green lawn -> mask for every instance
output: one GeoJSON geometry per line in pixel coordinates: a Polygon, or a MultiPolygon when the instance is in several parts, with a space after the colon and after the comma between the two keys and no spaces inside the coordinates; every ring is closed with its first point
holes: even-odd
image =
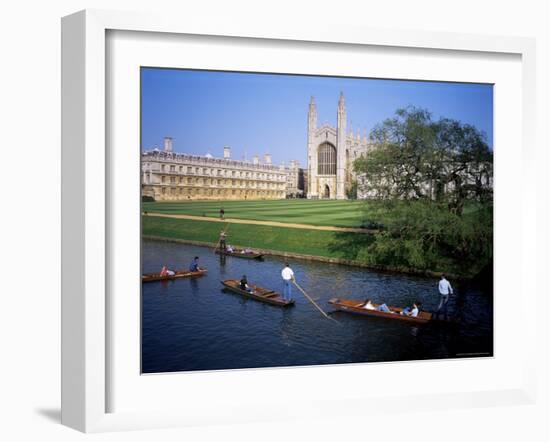
{"type": "MultiPolygon", "coordinates": [[[[376,234],[325,231],[247,224],[229,223],[229,244],[307,255],[348,260],[372,266],[379,266],[407,271],[415,269],[447,272],[456,275],[471,276],[486,264],[486,258],[465,260],[464,247],[474,248],[470,238],[478,236],[483,239],[483,230],[477,232],[484,224],[479,224],[475,215],[478,211],[473,204],[467,211],[462,223],[457,225],[458,233],[451,231],[452,235],[459,235],[457,250],[461,250],[462,257],[456,258],[454,249],[423,249],[424,243],[419,242],[419,235],[399,240],[383,232],[376,234]]],[[[360,226],[364,215],[364,201],[273,200],[269,201],[197,201],[170,203],[142,203],[143,210],[150,213],[185,214],[199,216],[218,217],[220,206],[225,208],[226,217],[243,219],[321,225],[351,227],[360,226]]],[[[219,233],[224,224],[209,221],[143,216],[143,235],[214,243],[218,241],[219,233]]],[[[427,217],[415,218],[412,222],[421,223],[427,217]]]]}
{"type": "Polygon", "coordinates": [[[306,224],[326,226],[357,227],[361,224],[361,202],[344,200],[271,200],[259,201],[199,201],[177,202],[142,202],[142,209],[151,213],[178,214],[214,217],[218,217],[220,208],[224,207],[226,218],[236,218],[252,220],[271,221],[306,224]]]}
{"type": "MultiPolygon", "coordinates": [[[[256,225],[234,224],[228,224],[228,244],[283,251],[304,254],[337,258],[345,257],[343,253],[331,249],[338,235],[336,232],[256,225]]],[[[201,221],[142,216],[142,231],[144,236],[149,236],[217,243],[222,224],[205,221],[201,221]]]]}

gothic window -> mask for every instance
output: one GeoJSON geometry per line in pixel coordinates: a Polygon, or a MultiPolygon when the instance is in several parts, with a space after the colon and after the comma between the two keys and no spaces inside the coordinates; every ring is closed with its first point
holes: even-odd
{"type": "Polygon", "coordinates": [[[325,142],[319,146],[318,153],[318,175],[336,175],[336,149],[331,143],[325,142]]]}

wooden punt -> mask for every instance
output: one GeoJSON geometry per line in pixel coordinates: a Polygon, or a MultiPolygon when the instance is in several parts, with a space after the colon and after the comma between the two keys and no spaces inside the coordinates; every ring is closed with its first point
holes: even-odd
{"type": "Polygon", "coordinates": [[[254,252],[246,253],[241,249],[233,249],[234,251],[233,252],[229,252],[225,250],[216,249],[215,253],[221,255],[239,257],[237,258],[250,259],[257,259],[259,260],[263,258],[263,254],[258,253],[254,252]]]}
{"type": "MultiPolygon", "coordinates": [[[[426,323],[432,320],[432,314],[428,312],[420,311],[417,317],[406,316],[400,314],[403,309],[389,306],[389,309],[396,313],[389,313],[376,310],[368,310],[363,307],[364,301],[340,299],[338,298],[334,298],[329,301],[337,310],[349,313],[367,316],[371,316],[405,321],[419,324],[426,323]]],[[[378,307],[377,303],[372,306],[378,307]]]]}
{"type": "Polygon", "coordinates": [[[258,301],[282,307],[285,307],[294,305],[294,300],[288,301],[283,298],[280,294],[272,290],[259,287],[255,285],[249,284],[255,291],[252,293],[241,289],[239,280],[230,280],[221,281],[221,282],[225,288],[233,292],[258,301]]]}
{"type": "Polygon", "coordinates": [[[172,280],[182,278],[195,277],[199,277],[204,275],[207,273],[207,269],[201,269],[198,271],[194,272],[187,270],[180,270],[176,271],[174,275],[162,276],[158,273],[154,273],[146,274],[142,275],[142,282],[152,282],[166,280],[172,280]]]}

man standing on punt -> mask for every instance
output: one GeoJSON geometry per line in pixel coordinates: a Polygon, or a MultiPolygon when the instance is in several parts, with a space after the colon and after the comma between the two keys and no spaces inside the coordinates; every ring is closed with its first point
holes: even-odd
{"type": "Polygon", "coordinates": [[[292,300],[291,293],[291,285],[294,280],[295,282],[295,278],[294,273],[290,267],[288,263],[285,263],[285,266],[281,273],[284,282],[283,299],[290,301],[292,300]]]}
{"type": "Polygon", "coordinates": [[[227,235],[224,229],[220,233],[219,241],[219,245],[220,251],[221,251],[225,252],[227,249],[227,242],[226,244],[227,235]]]}
{"type": "Polygon", "coordinates": [[[449,300],[449,296],[453,294],[453,290],[451,285],[447,279],[446,279],[444,274],[442,274],[438,286],[439,291],[440,295],[440,301],[437,309],[435,312],[434,316],[439,317],[439,314],[442,308],[444,312],[444,319],[447,319],[447,304],[449,300]]]}

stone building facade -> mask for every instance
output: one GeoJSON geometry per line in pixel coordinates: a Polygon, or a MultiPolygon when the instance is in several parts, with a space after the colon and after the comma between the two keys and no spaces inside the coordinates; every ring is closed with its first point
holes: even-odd
{"type": "Polygon", "coordinates": [[[299,162],[296,160],[292,160],[287,168],[285,168],[287,175],[287,197],[294,198],[301,198],[305,196],[305,178],[304,169],[300,168],[299,162]]]}
{"type": "Polygon", "coordinates": [[[308,115],[308,139],[307,197],[311,199],[345,199],[355,177],[353,170],[353,161],[369,149],[369,145],[366,134],[354,134],[352,130],[347,128],[347,114],[344,96],[341,92],[337,108],[337,123],[336,128],[325,123],[318,128],[317,121],[317,110],[314,97],[311,98],[308,115]]]}
{"type": "Polygon", "coordinates": [[[223,158],[215,158],[209,154],[201,156],[173,152],[172,139],[167,137],[164,141],[164,150],[154,149],[142,153],[141,161],[142,173],[142,196],[153,198],[157,201],[176,201],[202,199],[238,200],[251,199],[285,199],[287,195],[299,193],[300,176],[304,177],[297,161],[292,161],[289,167],[273,165],[269,154],[264,155],[264,161],[260,162],[259,156],[254,156],[252,161],[239,161],[231,159],[230,147],[224,147],[223,158]]]}
{"type": "MultiPolygon", "coordinates": [[[[366,134],[354,133],[352,129],[347,127],[347,115],[344,95],[341,92],[337,108],[337,123],[336,128],[325,123],[318,128],[317,121],[317,110],[314,97],[311,98],[308,115],[308,135],[307,139],[308,161],[306,176],[307,198],[318,199],[346,199],[354,181],[356,185],[357,199],[380,198],[379,194],[368,186],[368,177],[364,174],[356,174],[353,170],[353,162],[362,155],[366,155],[374,146],[370,144],[366,134]]],[[[491,189],[493,185],[492,170],[492,164],[483,164],[477,165],[473,164],[463,171],[463,181],[468,184],[476,184],[491,189]]],[[[431,199],[436,199],[438,194],[444,194],[454,190],[452,182],[438,188],[432,180],[426,179],[422,189],[424,194],[431,199]]]]}

